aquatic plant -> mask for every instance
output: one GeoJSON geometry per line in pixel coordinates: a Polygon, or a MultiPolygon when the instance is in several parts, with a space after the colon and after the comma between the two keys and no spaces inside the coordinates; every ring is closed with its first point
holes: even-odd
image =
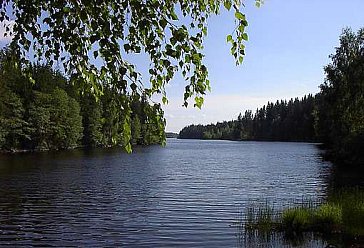
{"type": "Polygon", "coordinates": [[[244,220],[241,221],[241,229],[250,232],[266,233],[282,232],[288,235],[299,235],[305,232],[313,232],[327,235],[337,233],[354,237],[364,237],[364,192],[360,189],[354,190],[352,189],[348,190],[344,189],[337,192],[329,197],[326,203],[314,202],[311,200],[303,200],[299,203],[296,202],[294,205],[284,209],[278,210],[268,203],[254,206],[250,205],[247,209],[244,220]]]}
{"type": "Polygon", "coordinates": [[[307,208],[298,207],[296,208],[289,208],[283,211],[281,218],[278,221],[277,225],[279,225],[281,230],[285,230],[288,232],[299,232],[307,230],[310,226],[312,221],[312,212],[307,208]]]}
{"type": "Polygon", "coordinates": [[[244,229],[247,231],[252,230],[269,231],[273,230],[277,228],[277,211],[274,210],[274,207],[270,206],[267,201],[264,205],[259,204],[258,206],[250,206],[248,207],[245,215],[245,219],[239,222],[243,224],[244,229]]]}
{"type": "Polygon", "coordinates": [[[340,206],[333,204],[325,203],[315,210],[314,210],[311,221],[312,229],[321,231],[322,232],[326,231],[327,232],[331,232],[338,231],[342,225],[342,209],[340,206]]]}

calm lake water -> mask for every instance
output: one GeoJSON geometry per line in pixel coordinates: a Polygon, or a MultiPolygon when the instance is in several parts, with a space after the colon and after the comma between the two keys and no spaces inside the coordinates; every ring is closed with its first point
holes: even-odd
{"type": "MultiPolygon", "coordinates": [[[[315,144],[301,143],[206,141],[169,139],[166,147],[155,146],[135,149],[134,153],[129,155],[124,153],[119,149],[100,149],[93,151],[71,151],[55,153],[0,155],[0,245],[59,246],[74,246],[169,247],[235,247],[241,245],[235,224],[240,213],[249,204],[267,201],[281,207],[303,198],[319,199],[325,197],[331,165],[321,160],[320,153],[315,144]]],[[[320,243],[310,242],[305,246],[316,246],[320,247],[320,243]]],[[[257,245],[264,247],[270,245],[263,242],[257,245]]],[[[284,241],[276,241],[281,245],[285,245],[284,241]]]]}

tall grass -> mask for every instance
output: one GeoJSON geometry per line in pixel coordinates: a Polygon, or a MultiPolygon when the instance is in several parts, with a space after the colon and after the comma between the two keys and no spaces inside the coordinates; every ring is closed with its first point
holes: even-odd
{"type": "Polygon", "coordinates": [[[359,237],[364,237],[364,191],[361,189],[349,190],[342,190],[331,195],[325,203],[318,202],[314,202],[310,200],[302,200],[302,202],[281,210],[276,209],[268,203],[255,206],[249,206],[245,213],[245,219],[241,220],[242,229],[249,233],[254,231],[266,234],[270,232],[283,232],[289,235],[297,235],[306,232],[312,232],[324,234],[338,234],[359,237]]]}
{"type": "Polygon", "coordinates": [[[266,201],[266,204],[257,206],[256,207],[252,206],[248,206],[245,216],[245,220],[243,221],[245,230],[253,230],[257,229],[261,231],[269,231],[273,230],[277,227],[275,226],[277,217],[276,215],[277,213],[272,206],[270,206],[266,201]]]}
{"type": "Polygon", "coordinates": [[[343,225],[344,232],[353,235],[360,236],[364,236],[364,190],[359,188],[351,189],[342,190],[328,198],[328,201],[338,205],[341,207],[342,213],[341,213],[343,225]]]}

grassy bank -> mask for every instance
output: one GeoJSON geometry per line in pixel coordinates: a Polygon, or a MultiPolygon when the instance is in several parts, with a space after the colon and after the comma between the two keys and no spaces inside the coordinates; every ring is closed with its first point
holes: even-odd
{"type": "Polygon", "coordinates": [[[335,238],[339,237],[351,240],[363,240],[364,236],[364,191],[361,189],[343,190],[330,196],[325,202],[316,202],[309,200],[303,200],[299,203],[293,204],[289,207],[282,209],[276,209],[268,203],[255,206],[249,206],[243,214],[239,223],[241,230],[248,234],[250,233],[259,234],[265,236],[275,233],[281,233],[288,237],[299,237],[308,233],[315,233],[329,240],[335,236],[335,238]]]}

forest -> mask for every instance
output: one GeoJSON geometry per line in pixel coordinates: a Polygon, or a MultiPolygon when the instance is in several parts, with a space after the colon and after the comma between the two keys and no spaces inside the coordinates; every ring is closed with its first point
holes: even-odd
{"type": "Polygon", "coordinates": [[[315,141],[314,122],[314,118],[312,114],[314,110],[314,103],[315,99],[312,95],[308,95],[299,100],[298,98],[292,99],[288,101],[284,100],[278,101],[275,104],[268,102],[268,104],[259,109],[254,113],[250,110],[245,111],[244,116],[240,113],[236,120],[226,121],[208,125],[191,125],[184,128],[180,131],[179,138],[206,139],[242,140],[254,140],[277,141],[315,141]]]}
{"type": "MultiPolygon", "coordinates": [[[[80,91],[76,84],[60,72],[50,65],[33,63],[26,68],[19,68],[16,56],[8,49],[3,49],[0,53],[0,150],[5,151],[65,149],[76,147],[106,147],[120,145],[128,149],[132,145],[162,144],[165,140],[165,123],[160,104],[152,103],[148,98],[133,91],[129,95],[117,90],[113,84],[103,83],[103,94],[99,97],[91,92],[80,91]],[[121,108],[124,98],[128,98],[130,113],[121,108]],[[23,71],[30,71],[31,77],[24,75],[23,71]]],[[[270,102],[253,112],[249,109],[234,120],[207,125],[191,125],[180,131],[178,138],[242,140],[322,142],[327,149],[327,156],[333,160],[338,160],[346,164],[364,165],[364,28],[355,33],[350,29],[345,29],[340,38],[340,45],[330,57],[332,62],[324,68],[326,79],[320,86],[320,92],[315,95],[307,95],[300,99],[280,100],[274,103],[270,102]]]]}
{"type": "Polygon", "coordinates": [[[320,85],[320,92],[314,96],[310,95],[305,96],[301,99],[296,98],[288,101],[283,100],[268,104],[259,109],[253,114],[251,110],[245,111],[244,115],[240,114],[236,120],[226,121],[208,125],[191,125],[182,129],[179,134],[179,138],[206,139],[247,140],[290,141],[309,141],[322,142],[326,150],[326,156],[331,160],[347,165],[364,166],[364,28],[355,33],[350,29],[345,29],[340,38],[340,46],[335,49],[335,53],[330,55],[331,61],[324,69],[326,77],[324,83],[320,85]]]}
{"type": "Polygon", "coordinates": [[[94,147],[129,146],[128,136],[124,129],[125,120],[128,116],[119,107],[118,101],[123,97],[130,97],[132,111],[130,115],[132,127],[129,136],[131,140],[131,145],[147,145],[165,142],[162,133],[164,133],[164,127],[157,123],[155,118],[149,116],[160,116],[160,105],[151,103],[141,96],[130,95],[126,96],[114,90],[111,85],[105,84],[102,96],[97,99],[90,93],[82,93],[76,85],[71,83],[60,71],[54,70],[51,66],[42,64],[33,64],[25,71],[30,71],[31,77],[24,75],[18,66],[18,60],[9,49],[2,49],[0,53],[0,150],[5,151],[36,150],[50,150],[67,149],[77,147],[94,147]]]}

